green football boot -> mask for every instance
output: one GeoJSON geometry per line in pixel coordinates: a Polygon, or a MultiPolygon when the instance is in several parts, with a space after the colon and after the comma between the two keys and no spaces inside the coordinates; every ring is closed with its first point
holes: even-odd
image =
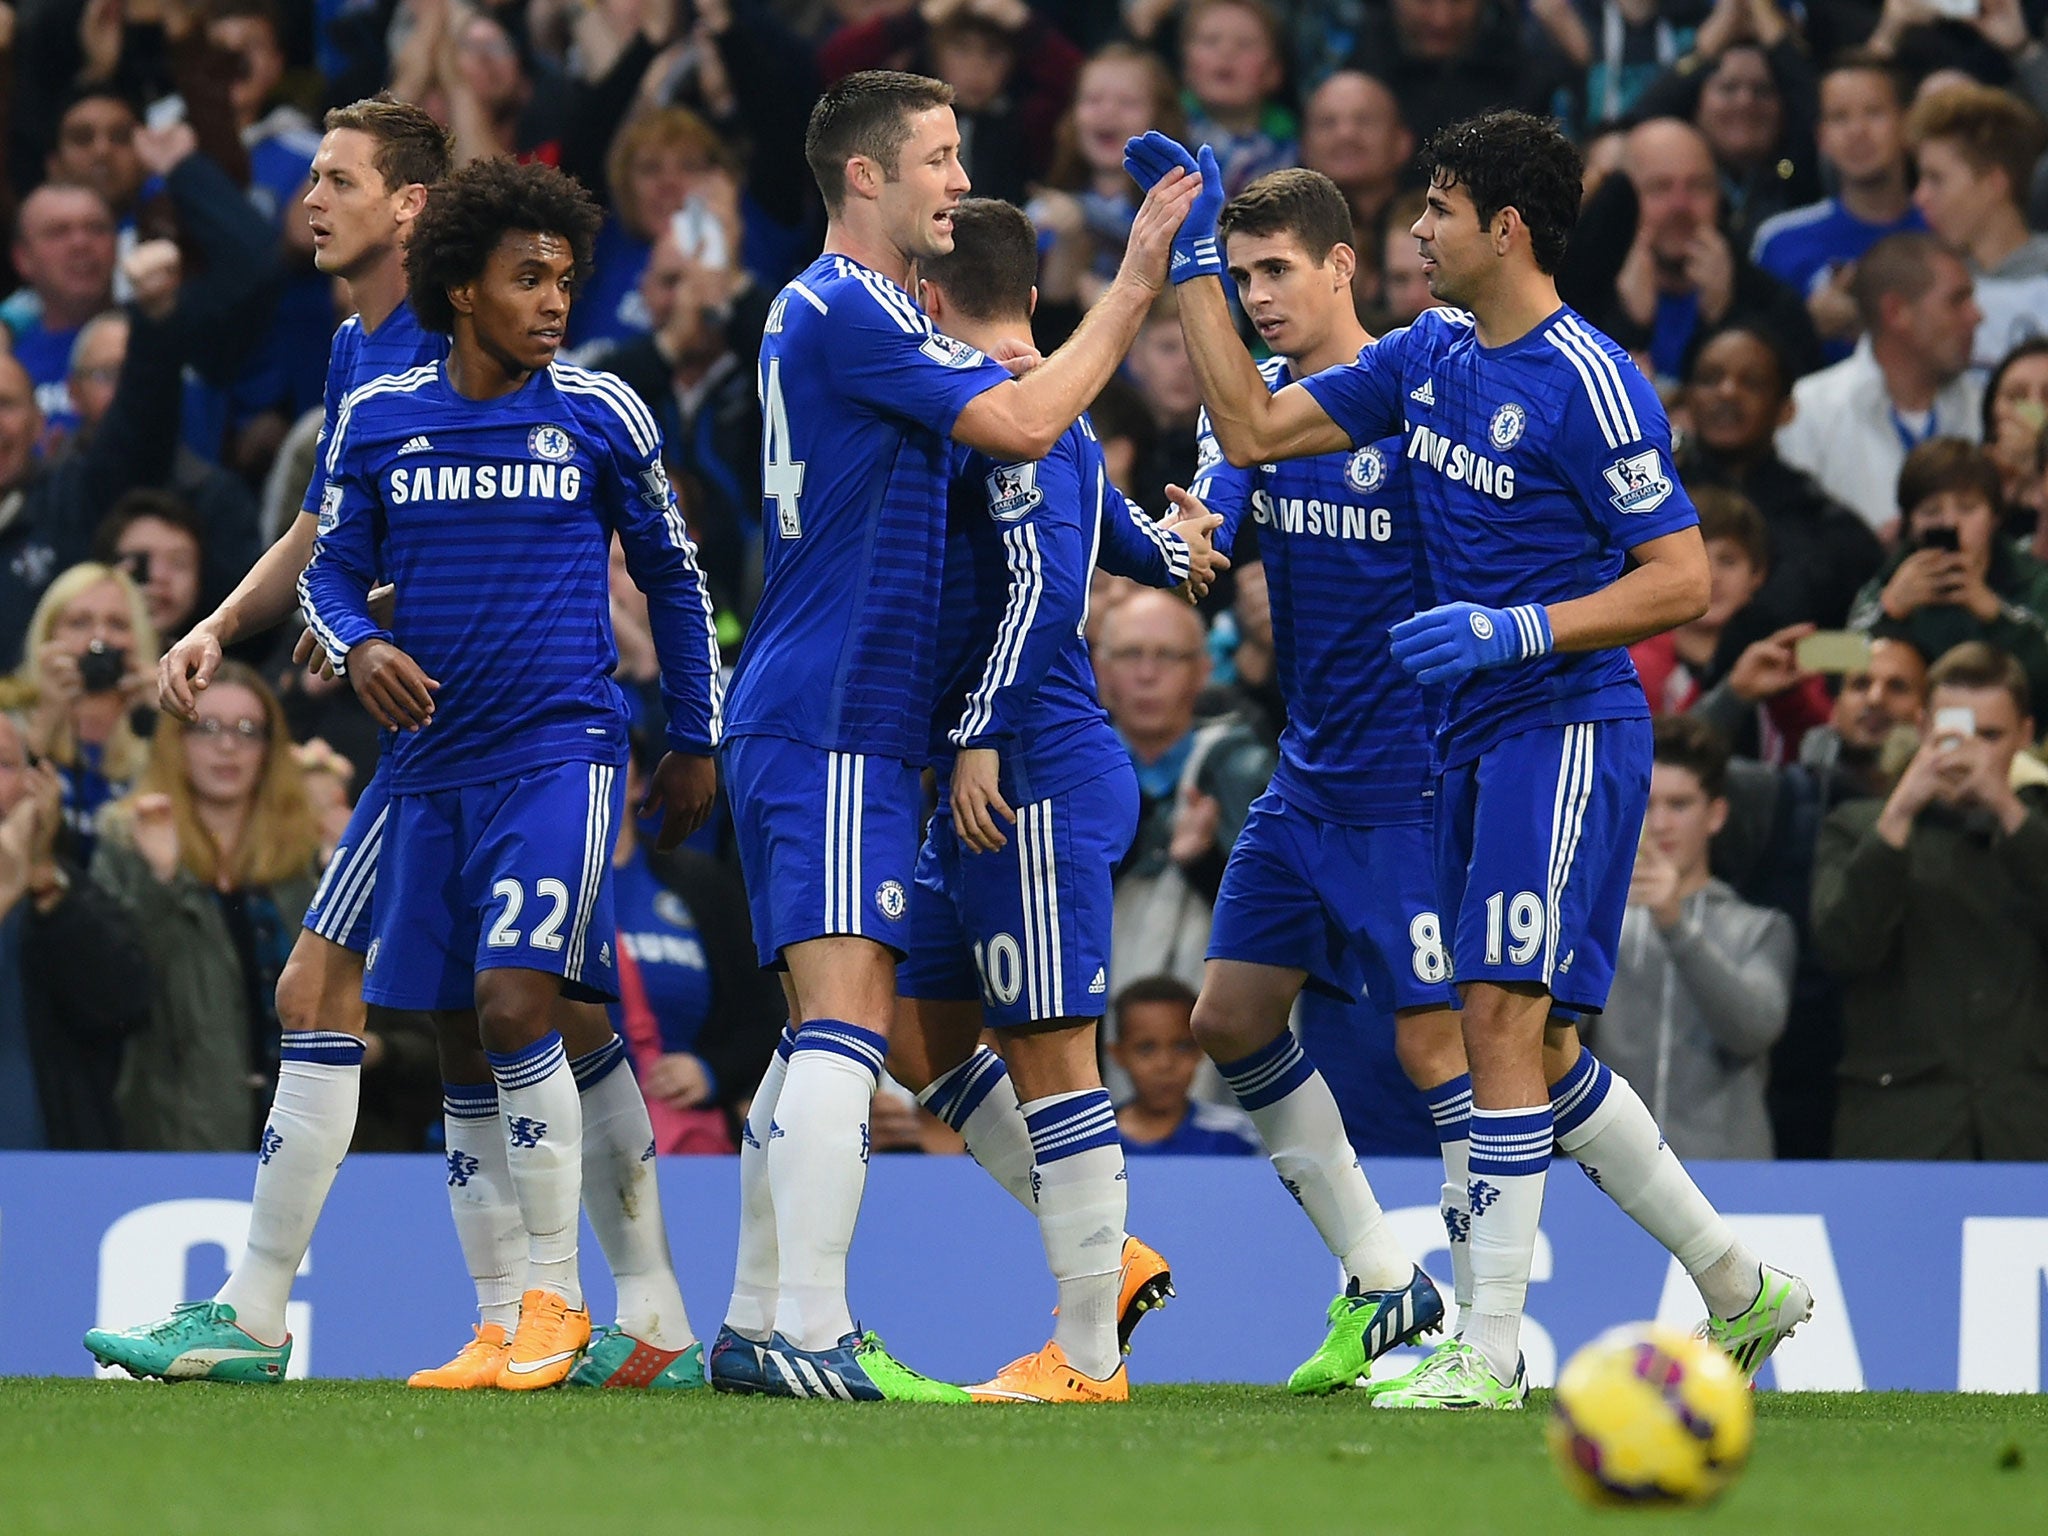
{"type": "Polygon", "coordinates": [[[1445,1310],[1440,1294],[1428,1276],[1418,1266],[1406,1286],[1392,1290],[1360,1292],[1354,1279],[1344,1294],[1332,1300],[1327,1310],[1329,1330],[1320,1348],[1289,1377],[1288,1390],[1296,1395],[1323,1395],[1355,1386],[1367,1373],[1373,1360],[1390,1350],[1441,1328],[1445,1310]]]}
{"type": "Polygon", "coordinates": [[[264,1345],[238,1326],[233,1306],[205,1301],[180,1304],[165,1319],[124,1330],[92,1329],[84,1337],[84,1346],[101,1364],[120,1367],[137,1378],[154,1377],[167,1381],[204,1380],[245,1384],[282,1382],[293,1346],[289,1335],[277,1346],[264,1345]]]}
{"type": "Polygon", "coordinates": [[[1746,1310],[1731,1319],[1708,1318],[1697,1330],[1698,1335],[1716,1344],[1751,1382],[1774,1350],[1813,1314],[1813,1297],[1809,1286],[1801,1278],[1765,1265],[1761,1267],[1761,1284],[1758,1296],[1746,1310]]]}
{"type": "Polygon", "coordinates": [[[1445,1339],[1414,1370],[1374,1386],[1369,1395],[1373,1408],[1435,1410],[1520,1410],[1527,1396],[1526,1366],[1519,1358],[1513,1382],[1503,1384],[1495,1376],[1482,1353],[1459,1339],[1445,1339]]]}
{"type": "Polygon", "coordinates": [[[642,1341],[614,1326],[595,1330],[584,1355],[565,1383],[572,1387],[691,1391],[708,1388],[701,1343],[694,1343],[679,1351],[668,1351],[642,1341]]]}
{"type": "Polygon", "coordinates": [[[925,1377],[900,1363],[888,1352],[874,1331],[849,1333],[825,1350],[802,1350],[789,1343],[781,1334],[774,1334],[760,1351],[765,1393],[775,1396],[863,1401],[968,1403],[973,1400],[964,1388],[925,1377]]]}

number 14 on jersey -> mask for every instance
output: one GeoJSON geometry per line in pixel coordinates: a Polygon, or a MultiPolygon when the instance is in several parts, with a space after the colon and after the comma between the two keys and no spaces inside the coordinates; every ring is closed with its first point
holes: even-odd
{"type": "Polygon", "coordinates": [[[762,481],[763,497],[775,503],[777,529],[781,538],[792,541],[803,535],[799,506],[805,470],[804,461],[792,458],[793,443],[780,380],[780,358],[769,357],[762,385],[762,403],[764,415],[762,481]]]}

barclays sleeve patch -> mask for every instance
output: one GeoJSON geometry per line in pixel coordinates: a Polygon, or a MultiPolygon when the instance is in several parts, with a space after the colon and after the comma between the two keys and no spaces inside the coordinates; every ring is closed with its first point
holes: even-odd
{"type": "Polygon", "coordinates": [[[1657,450],[1652,449],[1622,459],[1606,468],[1604,476],[1612,491],[1610,498],[1612,505],[1623,514],[1638,514],[1652,511],[1666,501],[1674,489],[1671,479],[1664,473],[1657,450]]]}
{"type": "Polygon", "coordinates": [[[986,355],[972,346],[940,333],[934,332],[924,338],[919,349],[925,356],[946,367],[961,369],[977,366],[987,361],[986,355]]]}
{"type": "Polygon", "coordinates": [[[321,537],[330,534],[337,525],[343,497],[342,485],[330,481],[323,487],[317,518],[317,532],[321,537]]]}
{"type": "Polygon", "coordinates": [[[988,474],[985,482],[990,514],[999,522],[1015,522],[1043,503],[1043,493],[1036,483],[1037,464],[1033,461],[1013,464],[999,465],[988,474]]]}

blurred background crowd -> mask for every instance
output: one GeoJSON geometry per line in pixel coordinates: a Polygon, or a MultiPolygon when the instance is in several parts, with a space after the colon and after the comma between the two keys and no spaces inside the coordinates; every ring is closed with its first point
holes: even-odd
{"type": "MultiPolygon", "coordinates": [[[[292,631],[241,646],[188,725],[155,714],[155,662],[296,514],[311,469],[328,344],[347,294],[315,271],[301,199],[325,108],[383,90],[426,106],[451,130],[458,155],[541,159],[581,177],[609,214],[570,326],[575,359],[620,373],[661,419],[672,477],[702,551],[729,660],[740,653],[759,581],[759,418],[753,365],[771,296],[817,252],[824,216],[801,153],[807,110],[826,83],[864,67],[908,67],[951,83],[974,191],[1025,205],[1040,233],[1039,345],[1049,352],[1108,284],[1137,205],[1121,145],[1149,127],[1215,147],[1233,193],[1267,170],[1306,164],[1338,182],[1355,217],[1360,315],[1379,332],[1430,303],[1408,227],[1421,209],[1415,147],[1442,124],[1499,104],[1558,116],[1586,148],[1585,208],[1560,283],[1567,300],[1630,349],[1664,394],[1715,570],[1710,612],[1635,652],[1658,729],[1656,771],[1612,1006],[1585,1026],[1594,1049],[1633,1080],[1683,1156],[2048,1159],[2048,789],[2034,701],[2048,699],[2048,234],[2048,0],[632,0],[22,0],[0,6],[0,658],[0,1147],[250,1148],[277,1063],[276,974],[378,743],[349,690],[291,666],[292,631]],[[1813,630],[1855,632],[1819,656],[1798,646],[1813,630]]],[[[1188,1022],[1221,869],[1286,725],[1253,526],[1203,608],[1098,576],[1089,633],[1104,701],[1138,768],[1145,815],[1119,878],[1108,1061],[1131,1150],[1251,1153],[1238,1112],[1213,1102],[1188,1022]]],[[[658,856],[626,821],[615,857],[624,997],[616,1009],[667,1151],[720,1151],[783,1022],[780,989],[758,971],[722,829],[658,856]]],[[[1169,295],[1092,413],[1117,483],[1150,508],[1194,475],[1197,398],[1169,295]]],[[[1377,1008],[1305,995],[1297,1021],[1364,1153],[1434,1153],[1434,1135],[1377,1008]]],[[[420,1149],[440,1132],[438,1080],[425,1019],[373,1016],[358,1147],[420,1149]]],[[[659,702],[643,604],[615,565],[620,677],[657,742],[659,702]]],[[[941,1124],[885,1086],[873,1127],[879,1148],[959,1150],[941,1124]]]]}

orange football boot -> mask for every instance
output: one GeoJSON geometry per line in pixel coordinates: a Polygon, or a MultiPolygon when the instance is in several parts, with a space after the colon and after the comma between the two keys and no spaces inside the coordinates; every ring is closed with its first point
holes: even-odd
{"type": "Polygon", "coordinates": [[[414,1372],[408,1379],[408,1387],[453,1390],[470,1390],[496,1387],[501,1370],[512,1349],[502,1325],[493,1322],[474,1326],[472,1339],[445,1365],[414,1372]]]}
{"type": "Polygon", "coordinates": [[[591,1328],[588,1310],[571,1308],[563,1296],[541,1289],[530,1289],[523,1294],[519,1324],[496,1381],[498,1388],[515,1391],[536,1390],[560,1384],[572,1373],[590,1340],[591,1328]]]}
{"type": "Polygon", "coordinates": [[[1057,1342],[1049,1342],[1040,1351],[1013,1361],[988,1382],[967,1388],[970,1398],[976,1402],[1081,1403],[1127,1402],[1129,1398],[1127,1369],[1120,1361],[1109,1379],[1100,1381],[1085,1375],[1072,1366],[1057,1342]]]}
{"type": "Polygon", "coordinates": [[[1122,1250],[1117,1329],[1120,1351],[1129,1354],[1132,1335],[1145,1314],[1162,1306],[1175,1294],[1170,1267],[1161,1255],[1137,1237],[1127,1235],[1122,1250]]]}

